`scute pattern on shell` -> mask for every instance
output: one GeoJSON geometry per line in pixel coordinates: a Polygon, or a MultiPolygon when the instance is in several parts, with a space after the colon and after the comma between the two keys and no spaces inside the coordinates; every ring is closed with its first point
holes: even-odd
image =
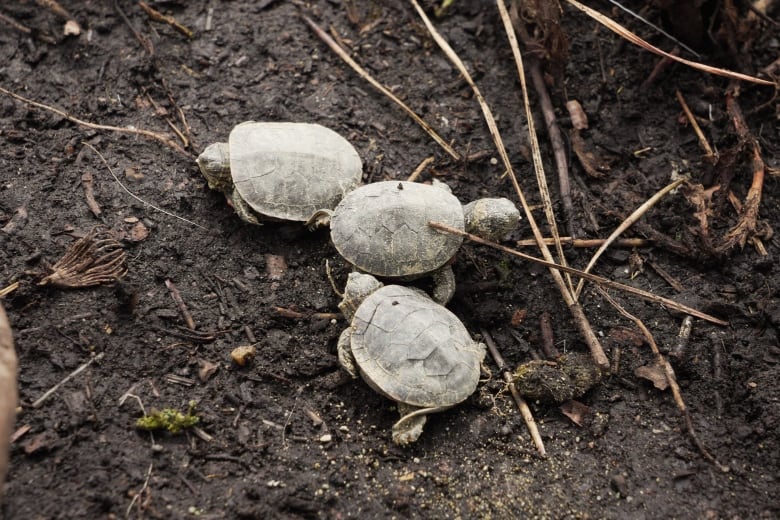
{"type": "Polygon", "coordinates": [[[234,184],[240,195],[252,209],[265,216],[285,220],[306,221],[318,210],[334,208],[345,194],[359,185],[362,175],[362,162],[353,146],[336,132],[320,125],[297,123],[246,122],[236,126],[229,137],[230,168],[234,184]]]}
{"type": "Polygon", "coordinates": [[[396,401],[420,407],[447,406],[461,402],[474,392],[479,380],[481,362],[485,356],[484,346],[473,341],[462,322],[451,312],[414,289],[390,284],[373,293],[360,306],[352,322],[353,330],[351,342],[352,353],[364,379],[377,391],[396,401]]]}
{"type": "Polygon", "coordinates": [[[464,229],[464,219],[462,207],[457,198],[441,188],[410,182],[386,181],[365,185],[347,194],[336,208],[331,221],[331,238],[340,254],[359,269],[378,276],[399,277],[424,274],[439,268],[452,258],[463,241],[462,237],[436,231],[428,226],[429,221],[440,222],[458,229],[464,229]]]}

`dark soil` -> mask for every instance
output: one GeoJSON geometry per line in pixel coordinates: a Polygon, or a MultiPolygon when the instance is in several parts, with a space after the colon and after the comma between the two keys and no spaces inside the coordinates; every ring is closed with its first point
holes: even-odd
{"type": "MultiPolygon", "coordinates": [[[[706,460],[688,436],[672,396],[634,373],[654,358],[633,327],[593,290],[583,292],[584,309],[613,362],[620,349],[620,369],[580,399],[591,411],[578,427],[554,405],[532,404],[549,456],[540,458],[497,371],[468,402],[431,417],[419,442],[405,448],[394,446],[389,433],[398,413],[362,381],[344,381],[336,356],[336,341],[346,322],[311,314],[339,312],[324,266],[328,259],[340,286],[350,269],[331,246],[327,233],[292,224],[244,225],[219,193],[208,190],[193,157],[243,120],[318,121],[354,142],[364,162],[365,182],[406,178],[425,157],[436,157],[420,180],[444,179],[464,202],[483,195],[516,197],[502,170],[475,98],[406,2],[356,2],[358,22],[350,22],[344,1],[299,2],[309,17],[338,34],[359,62],[406,101],[460,151],[485,154],[468,164],[453,161],[410,119],[338,59],[301,20],[296,3],[281,1],[151,2],[195,31],[191,40],[164,23],[151,22],[135,1],[119,1],[135,31],[154,49],[151,56],[109,1],[62,1],[82,25],[81,36],[61,37],[63,21],[29,0],[4,4],[0,12],[35,30],[30,36],[0,24],[0,86],[95,123],[171,133],[166,117],[184,129],[178,109],[187,120],[191,157],[146,137],[84,128],[60,116],[0,95],[0,228],[0,289],[19,279],[21,287],[4,298],[19,354],[21,408],[2,513],[8,519],[137,517],[152,518],[776,518],[780,513],[777,494],[780,471],[780,366],[777,240],[765,240],[768,258],[749,245],[717,259],[704,253],[695,209],[680,192],[667,197],[628,236],[644,237],[651,228],[683,243],[690,257],[657,245],[638,249],[646,268],[632,280],[627,276],[630,250],[613,248],[595,269],[599,274],[664,295],[729,320],[727,328],[696,320],[684,356],[673,363],[700,441],[728,471],[706,460]],[[121,235],[130,269],[120,285],[74,290],[36,287],[35,277],[81,235],[101,222],[121,235]],[[136,430],[141,409],[186,408],[193,399],[206,440],[189,429],[177,435],[136,430]],[[173,281],[191,312],[203,342],[181,336],[185,323],[165,284],[173,281]],[[123,183],[142,200],[208,228],[204,231],[129,197],[85,141],[100,151],[123,183]],[[232,348],[257,342],[255,362],[241,369],[230,361],[232,348]],[[104,356],[64,384],[37,409],[30,404],[93,356],[104,356]],[[81,178],[91,172],[100,218],[89,211],[81,178]],[[660,267],[683,285],[674,290],[651,265],[660,267]],[[277,306],[304,313],[298,320],[279,314],[277,306]],[[219,366],[209,378],[198,374],[207,362],[219,366]],[[281,256],[287,270],[275,270],[281,256]]],[[[580,101],[591,121],[583,139],[612,166],[602,179],[588,178],[574,159],[575,227],[585,237],[606,237],[629,212],[683,171],[707,188],[716,183],[674,95],[678,88],[706,123],[705,132],[721,152],[738,142],[724,102],[727,80],[675,65],[643,87],[658,59],[620,40],[571,8],[563,9],[563,29],[572,41],[563,84],[554,89],[564,132],[571,128],[560,95],[580,101]]],[[[450,306],[474,336],[488,330],[511,365],[523,363],[542,345],[538,318],[548,311],[559,350],[587,350],[546,270],[481,246],[465,245],[454,266],[460,289],[450,306]]],[[[530,202],[538,205],[514,64],[495,7],[475,0],[458,0],[448,15],[434,22],[469,67],[494,112],[530,202]]],[[[743,84],[738,101],[770,167],[777,168],[780,145],[771,88],[743,84]]],[[[675,343],[683,315],[624,294],[612,293],[647,325],[664,352],[675,343]]],[[[778,178],[766,176],[760,218],[773,227],[780,222],[778,178]]],[[[779,38],[767,29],[755,40],[752,72],[776,59],[779,38]]],[[[743,201],[751,180],[750,164],[739,155],[729,188],[743,201]]],[[[712,207],[713,234],[721,235],[737,216],[728,202],[712,207]]],[[[593,250],[566,249],[571,265],[584,266],[593,250]]],[[[671,46],[628,19],[620,20],[668,50],[671,46]]],[[[560,203],[552,162],[546,165],[555,202],[560,203]]],[[[717,65],[735,66],[715,52],[705,59],[717,65]]],[[[531,236],[525,223],[512,240],[531,236]]],[[[543,131],[544,155],[552,157],[543,131]]]]}

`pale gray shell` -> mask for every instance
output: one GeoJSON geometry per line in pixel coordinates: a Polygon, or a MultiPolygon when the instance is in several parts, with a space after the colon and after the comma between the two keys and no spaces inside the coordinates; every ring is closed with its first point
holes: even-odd
{"type": "Polygon", "coordinates": [[[346,195],[336,208],[331,219],[331,238],[336,248],[345,259],[362,271],[383,277],[401,277],[425,274],[439,268],[452,258],[463,241],[462,237],[437,231],[427,225],[429,221],[439,222],[460,230],[464,230],[464,217],[462,207],[457,198],[443,189],[429,185],[398,181],[386,181],[364,185],[346,195]]]}
{"type": "Polygon", "coordinates": [[[235,187],[243,200],[254,210],[260,214],[272,218],[297,221],[306,221],[318,210],[334,208],[345,194],[359,185],[362,174],[362,162],[353,146],[336,132],[320,125],[303,123],[246,122],[236,126],[231,132],[228,141],[231,173],[235,187]]]}
{"type": "Polygon", "coordinates": [[[388,285],[371,294],[359,307],[352,323],[351,349],[364,380],[377,391],[396,401],[420,407],[429,407],[454,405],[466,399],[476,389],[480,374],[480,365],[485,355],[484,345],[473,341],[461,321],[450,311],[416,290],[396,285],[388,285]]]}

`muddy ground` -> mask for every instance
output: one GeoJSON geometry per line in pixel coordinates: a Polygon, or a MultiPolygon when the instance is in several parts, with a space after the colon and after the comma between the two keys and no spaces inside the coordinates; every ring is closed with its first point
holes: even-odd
{"type": "MultiPolygon", "coordinates": [[[[2,514],[7,519],[94,518],[773,518],[778,516],[780,376],[778,240],[764,239],[768,257],[751,245],[716,258],[703,252],[696,210],[680,191],[667,197],[627,236],[647,238],[652,228],[679,242],[690,256],[653,243],[636,251],[646,263],[643,272],[629,279],[629,249],[612,248],[595,272],[682,301],[729,321],[726,328],[696,319],[684,356],[673,363],[701,443],[728,471],[708,461],[690,440],[669,390],[661,391],[634,372],[654,359],[633,326],[592,289],[583,294],[584,309],[613,362],[621,352],[618,370],[579,400],[591,409],[578,427],[555,406],[531,403],[549,456],[540,458],[498,373],[465,403],[431,418],[419,442],[403,449],[392,444],[389,429],[398,416],[390,403],[361,381],[343,381],[336,357],[336,341],[346,322],[311,314],[339,312],[323,263],[329,259],[338,285],[350,270],[329,242],[327,231],[310,232],[295,224],[247,225],[203,182],[193,156],[245,119],[321,122],[352,141],[364,161],[364,182],[405,178],[428,156],[436,157],[420,180],[443,179],[463,201],[486,195],[516,197],[502,170],[475,98],[405,2],[360,2],[350,21],[346,2],[227,1],[150,3],[194,31],[193,39],[149,18],[132,0],[118,2],[144,46],[110,2],[62,1],[83,27],[80,36],[62,37],[63,20],[28,0],[2,5],[1,12],[35,31],[29,35],[0,24],[0,86],[93,123],[147,129],[173,136],[166,117],[190,138],[186,155],[150,138],[82,127],[60,116],[0,95],[0,288],[20,280],[20,287],[3,298],[19,351],[21,405],[2,514]],[[117,231],[128,254],[128,272],[120,285],[71,290],[35,286],[36,276],[97,223],[117,231]],[[340,61],[300,19],[299,8],[348,44],[355,58],[413,107],[462,153],[482,153],[471,163],[454,162],[411,120],[340,61]],[[194,399],[202,433],[152,434],[134,428],[142,409],[186,408],[194,399]],[[186,325],[166,285],[171,280],[192,313],[199,337],[181,337],[186,325]],[[258,356],[242,369],[229,360],[232,348],[255,341],[258,356]],[[33,409],[32,405],[46,391],[98,354],[102,356],[33,409]],[[83,142],[94,145],[127,188],[150,205],[131,198],[112,177],[107,167],[83,142]],[[99,217],[86,205],[84,173],[91,173],[99,217]],[[205,227],[198,227],[152,209],[151,204],[205,227]],[[658,274],[661,269],[682,285],[676,290],[658,274]],[[275,307],[301,312],[302,318],[282,316],[275,307]]],[[[717,183],[674,96],[679,89],[706,122],[704,132],[721,152],[738,142],[724,103],[727,80],[673,65],[643,87],[658,59],[626,43],[567,6],[562,27],[572,40],[564,83],[553,90],[564,132],[571,126],[559,93],[580,101],[590,119],[585,143],[611,166],[601,179],[590,178],[574,160],[575,226],[583,237],[605,237],[636,207],[682,171],[707,188],[717,183]]],[[[488,330],[511,366],[525,361],[541,346],[540,315],[548,312],[559,350],[587,350],[546,270],[489,249],[465,244],[454,266],[460,289],[450,306],[474,336],[488,330]]],[[[468,65],[494,112],[531,204],[540,203],[531,172],[516,71],[494,6],[460,0],[436,25],[468,65]]],[[[738,101],[770,167],[777,168],[780,144],[772,89],[743,84],[738,101]]],[[[648,326],[664,352],[673,345],[684,316],[625,294],[612,293],[648,326]]],[[[763,27],[745,68],[751,73],[777,59],[778,33],[763,27]]],[[[759,217],[773,227],[780,222],[778,178],[766,175],[759,217]]],[[[752,177],[746,156],[738,156],[729,188],[743,201],[752,177]]],[[[716,240],[737,218],[723,196],[710,215],[716,240]]],[[[593,250],[566,248],[570,264],[584,266],[593,250]]],[[[673,46],[621,15],[617,18],[668,50],[673,46]]],[[[733,67],[726,54],[712,49],[705,60],[733,67]]],[[[561,208],[552,162],[546,164],[555,203],[561,208]]],[[[531,237],[525,220],[511,240],[531,237]]],[[[542,132],[545,159],[552,155],[542,132]]]]}

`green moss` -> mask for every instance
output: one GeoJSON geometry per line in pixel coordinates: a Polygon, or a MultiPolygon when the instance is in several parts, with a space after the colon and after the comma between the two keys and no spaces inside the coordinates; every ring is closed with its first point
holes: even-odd
{"type": "Polygon", "coordinates": [[[136,422],[136,427],[145,430],[166,430],[171,433],[178,433],[182,430],[194,426],[199,422],[199,418],[193,412],[196,405],[196,401],[190,401],[186,414],[176,409],[168,408],[161,410],[152,410],[151,413],[140,418],[136,422]]]}

